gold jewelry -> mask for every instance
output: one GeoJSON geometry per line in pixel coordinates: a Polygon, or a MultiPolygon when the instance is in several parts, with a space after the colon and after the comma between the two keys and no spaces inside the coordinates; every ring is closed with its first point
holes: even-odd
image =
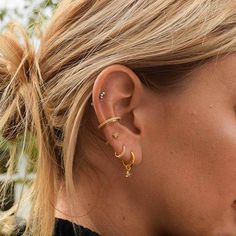
{"type": "Polygon", "coordinates": [[[121,158],[124,154],[126,149],[124,144],[122,147],[122,152],[119,154],[118,155],[115,151],[115,155],[117,158],[121,158]]]}
{"type": "Polygon", "coordinates": [[[135,159],[135,155],[131,150],[130,155],[131,153],[131,159],[132,159],[130,163],[125,163],[123,159],[122,162],[126,169],[126,173],[125,177],[129,177],[131,175],[130,172],[131,169],[134,163],[135,159]]]}
{"type": "Polygon", "coordinates": [[[113,135],[112,133],[112,137],[115,139],[116,139],[120,136],[119,135],[118,133],[114,133],[113,135]]]}
{"type": "Polygon", "coordinates": [[[121,119],[121,117],[112,117],[110,118],[109,118],[101,123],[100,124],[98,127],[99,129],[106,125],[110,123],[113,123],[121,119]]]}
{"type": "MultiPolygon", "coordinates": [[[[114,133],[113,135],[112,133],[112,137],[115,139],[116,139],[120,136],[119,135],[118,133],[114,133]]],[[[109,140],[104,144],[108,145],[109,144],[109,140]]]]}

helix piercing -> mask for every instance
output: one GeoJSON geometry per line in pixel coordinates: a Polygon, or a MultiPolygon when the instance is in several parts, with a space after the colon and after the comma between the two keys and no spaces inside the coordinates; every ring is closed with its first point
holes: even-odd
{"type": "MultiPolygon", "coordinates": [[[[104,91],[99,94],[99,98],[101,101],[104,97],[106,93],[104,91]]],[[[93,102],[91,102],[91,106],[94,106],[93,102]]]]}
{"type": "Polygon", "coordinates": [[[103,99],[106,93],[104,92],[106,91],[104,91],[100,93],[99,98],[101,101],[103,99]]]}

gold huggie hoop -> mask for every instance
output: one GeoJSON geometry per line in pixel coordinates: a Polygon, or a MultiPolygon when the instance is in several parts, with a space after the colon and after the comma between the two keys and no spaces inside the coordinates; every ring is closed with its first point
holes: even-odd
{"type": "Polygon", "coordinates": [[[131,153],[131,159],[132,159],[130,163],[125,163],[123,159],[122,162],[126,169],[126,173],[125,177],[129,177],[131,175],[130,172],[131,169],[134,163],[135,159],[135,155],[131,150],[130,155],[131,153]]]}
{"type": "Polygon", "coordinates": [[[118,155],[115,151],[115,155],[117,158],[121,158],[124,154],[126,149],[124,144],[122,147],[122,152],[119,154],[118,155]]]}
{"type": "Polygon", "coordinates": [[[110,123],[113,123],[121,119],[121,117],[113,117],[109,118],[101,123],[98,127],[99,129],[106,125],[110,123]]]}

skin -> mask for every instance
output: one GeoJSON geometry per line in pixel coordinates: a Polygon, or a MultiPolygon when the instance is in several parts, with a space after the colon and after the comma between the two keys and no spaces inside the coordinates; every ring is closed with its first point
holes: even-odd
{"type": "Polygon", "coordinates": [[[236,60],[236,55],[229,55],[223,58],[204,65],[190,74],[189,80],[181,87],[165,93],[160,93],[152,91],[141,84],[139,78],[128,67],[118,64],[107,67],[97,76],[93,89],[94,113],[100,123],[109,117],[120,115],[123,120],[106,126],[99,131],[104,138],[110,141],[110,146],[102,145],[100,150],[92,151],[88,158],[97,168],[102,170],[103,174],[96,175],[91,171],[87,173],[77,171],[79,182],[77,186],[78,191],[76,204],[69,210],[68,201],[65,196],[62,183],[62,191],[58,198],[56,216],[85,226],[105,236],[117,235],[158,236],[236,236],[236,208],[232,204],[236,197],[236,72],[235,68],[236,60]],[[126,153],[121,159],[127,161],[130,157],[129,152],[133,151],[136,157],[131,176],[126,179],[124,167],[119,159],[114,156],[114,152],[121,153],[123,143],[126,147],[126,153]],[[103,102],[98,99],[100,91],[106,91],[103,102]],[[118,139],[113,139],[111,135],[116,132],[120,133],[118,139]]]}

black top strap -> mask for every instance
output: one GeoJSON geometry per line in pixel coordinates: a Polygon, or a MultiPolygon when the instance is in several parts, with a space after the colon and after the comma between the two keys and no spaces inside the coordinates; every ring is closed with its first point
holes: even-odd
{"type": "MultiPolygon", "coordinates": [[[[81,225],[76,224],[64,219],[59,218],[55,218],[55,228],[53,236],[100,236],[99,234],[81,225]]],[[[11,236],[22,236],[25,230],[25,225],[19,225],[16,230],[14,234],[11,236]]]]}
{"type": "Polygon", "coordinates": [[[75,236],[100,236],[99,234],[87,228],[80,225],[74,224],[73,226],[73,223],[67,220],[62,219],[60,218],[56,218],[56,220],[55,231],[54,236],[68,236],[66,235],[75,236]]]}

